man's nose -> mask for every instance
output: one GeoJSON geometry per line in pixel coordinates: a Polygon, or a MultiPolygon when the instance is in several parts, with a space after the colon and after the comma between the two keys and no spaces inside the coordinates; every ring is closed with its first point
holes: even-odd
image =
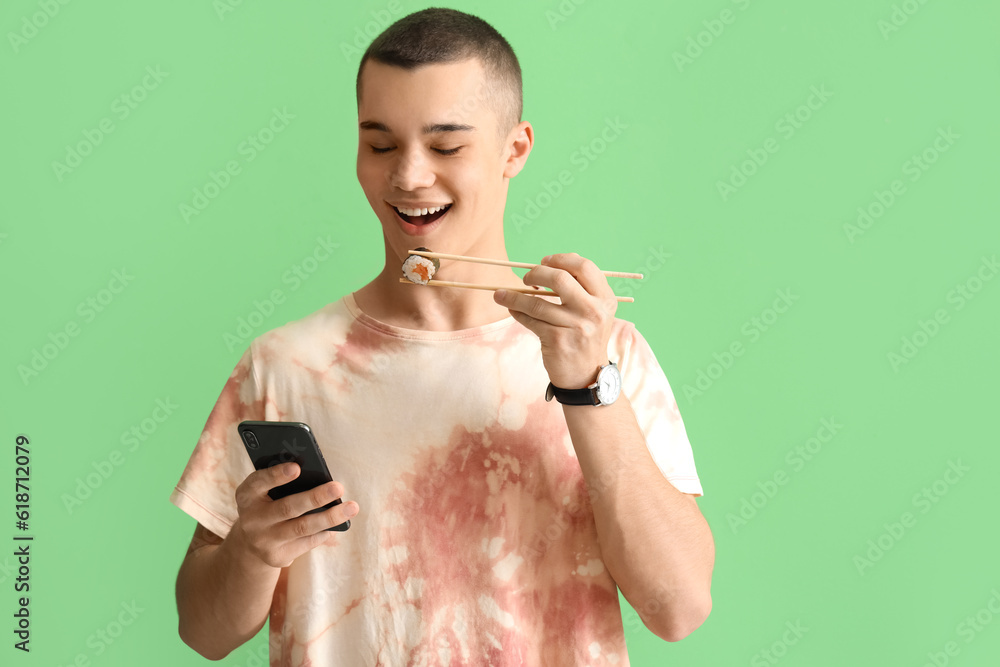
{"type": "Polygon", "coordinates": [[[387,173],[388,182],[391,187],[401,190],[411,191],[432,186],[434,182],[434,177],[432,166],[427,158],[417,151],[411,151],[400,154],[387,173]]]}

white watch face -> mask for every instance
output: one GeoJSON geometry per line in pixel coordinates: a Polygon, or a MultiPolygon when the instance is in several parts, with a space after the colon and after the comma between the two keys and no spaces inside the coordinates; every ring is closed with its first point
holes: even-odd
{"type": "Polygon", "coordinates": [[[598,384],[597,390],[598,398],[605,405],[613,403],[619,396],[621,389],[621,377],[616,365],[608,365],[602,369],[597,380],[598,384]]]}

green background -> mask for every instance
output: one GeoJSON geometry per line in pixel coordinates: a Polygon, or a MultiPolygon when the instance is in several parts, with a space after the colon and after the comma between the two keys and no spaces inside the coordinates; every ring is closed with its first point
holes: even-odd
{"type": "MultiPolygon", "coordinates": [[[[1000,595],[996,419],[1000,285],[989,264],[1000,249],[997,209],[999,6],[991,2],[614,2],[552,2],[451,3],[492,23],[514,46],[524,71],[525,111],[537,140],[525,170],[512,181],[505,218],[509,256],[529,261],[554,252],[578,252],[609,268],[647,272],[618,316],[635,322],[658,356],[678,398],[706,495],[699,502],[717,541],[712,615],[681,643],[663,643],[622,608],[634,665],[925,665],[993,665],[1000,650],[1000,595]],[[861,206],[876,212],[896,179],[899,192],[867,229],[851,233],[861,206]],[[555,199],[539,197],[564,169],[574,178],[555,199]],[[718,186],[740,168],[753,173],[724,197],[718,186]],[[627,126],[604,147],[598,140],[609,118],[627,126]],[[781,289],[796,299],[782,314],[768,312],[781,289]],[[798,112],[802,121],[792,134],[781,119],[798,112]],[[927,169],[914,171],[912,158],[926,153],[927,169]],[[810,460],[796,459],[795,448],[811,446],[810,460]],[[841,425],[830,439],[824,418],[841,425]],[[588,144],[601,154],[581,159],[588,144]]],[[[32,653],[13,650],[14,557],[0,557],[3,664],[66,665],[82,654],[95,665],[184,665],[205,663],[177,638],[174,580],[195,523],[166,500],[241,350],[223,340],[276,288],[286,297],[252,334],[298,319],[368,282],[382,267],[382,234],[356,179],[355,75],[360,53],[378,29],[425,3],[243,2],[222,13],[211,3],[73,2],[47,18],[34,0],[8,0],[1,5],[0,88],[3,95],[0,261],[3,301],[3,506],[3,543],[13,545],[14,438],[21,432],[31,437],[32,653]],[[185,220],[179,209],[232,159],[242,168],[198,216],[185,220]],[[334,256],[294,289],[282,276],[311,254],[321,236],[340,244],[334,256]],[[267,125],[276,107],[295,116],[251,162],[238,146],[267,125]],[[18,369],[73,322],[80,328],[37,375],[22,379],[18,369]],[[69,174],[52,168],[108,118],[113,128],[69,174]],[[178,407],[130,452],[120,434],[150,419],[159,398],[178,407]],[[68,509],[63,499],[118,450],[122,458],[81,503],[68,509]],[[114,101],[142,84],[148,66],[167,74],[125,118],[114,101]],[[78,305],[102,295],[117,269],[134,278],[92,317],[78,305]],[[94,639],[133,600],[142,613],[109,645],[94,639]]],[[[267,630],[219,664],[255,665],[267,630]]]]}

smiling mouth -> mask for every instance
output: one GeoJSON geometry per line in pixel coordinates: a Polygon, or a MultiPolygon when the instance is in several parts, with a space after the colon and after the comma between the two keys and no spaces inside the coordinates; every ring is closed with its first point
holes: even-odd
{"type": "Polygon", "coordinates": [[[424,215],[413,216],[404,214],[397,208],[393,206],[393,208],[399,217],[406,222],[417,226],[426,225],[434,222],[446,214],[454,204],[449,204],[442,209],[438,211],[424,215]]]}

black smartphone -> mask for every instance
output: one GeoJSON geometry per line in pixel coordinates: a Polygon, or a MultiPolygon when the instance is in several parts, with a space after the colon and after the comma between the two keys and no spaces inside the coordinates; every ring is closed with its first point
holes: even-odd
{"type": "MultiPolygon", "coordinates": [[[[256,421],[243,421],[238,426],[238,431],[255,469],[260,470],[286,462],[296,462],[300,468],[300,475],[288,483],[270,489],[267,495],[276,500],[292,494],[308,490],[333,480],[312,432],[306,424],[298,422],[256,421]]],[[[310,510],[304,514],[320,512],[339,504],[343,501],[339,498],[324,506],[310,510]]],[[[326,530],[345,531],[350,528],[350,519],[326,530]]]]}

